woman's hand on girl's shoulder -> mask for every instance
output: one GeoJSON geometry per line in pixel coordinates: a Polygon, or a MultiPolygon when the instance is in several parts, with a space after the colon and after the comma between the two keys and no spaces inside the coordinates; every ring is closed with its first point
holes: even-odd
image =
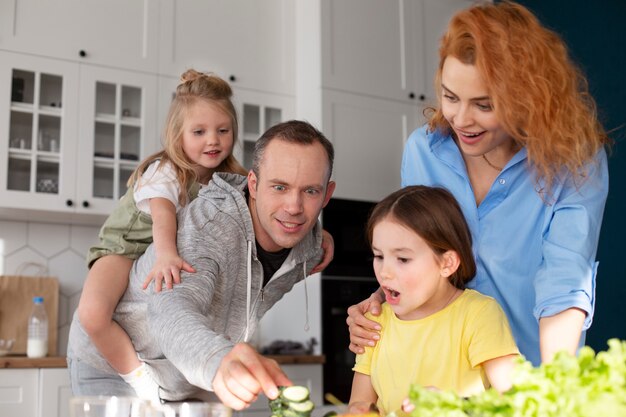
{"type": "Polygon", "coordinates": [[[345,320],[349,328],[350,338],[350,342],[349,349],[356,354],[361,354],[365,352],[364,346],[374,347],[381,336],[379,335],[381,328],[380,324],[375,321],[368,319],[364,314],[369,313],[374,316],[379,316],[381,311],[382,298],[378,290],[367,299],[359,303],[348,308],[348,318],[345,320]]]}

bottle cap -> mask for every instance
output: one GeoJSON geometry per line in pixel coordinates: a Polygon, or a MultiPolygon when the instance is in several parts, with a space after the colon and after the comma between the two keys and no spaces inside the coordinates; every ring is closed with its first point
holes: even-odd
{"type": "Polygon", "coordinates": [[[42,304],[44,300],[43,297],[39,296],[37,296],[33,298],[34,303],[37,304],[42,304]]]}

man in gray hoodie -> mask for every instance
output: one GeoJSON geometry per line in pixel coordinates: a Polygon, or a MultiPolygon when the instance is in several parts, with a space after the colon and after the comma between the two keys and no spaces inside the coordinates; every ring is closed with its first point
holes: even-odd
{"type": "MultiPolygon", "coordinates": [[[[262,391],[270,398],[276,398],[278,385],[290,384],[276,362],[261,356],[246,342],[253,333],[261,317],[299,281],[304,279],[322,258],[322,236],[318,216],[332,195],[336,184],[330,180],[334,155],[332,144],[316,129],[306,122],[290,121],[271,127],[256,143],[252,169],[246,178],[235,174],[216,173],[207,187],[203,188],[196,199],[179,213],[177,242],[179,254],[195,268],[195,273],[181,273],[182,282],[169,291],[142,290],[142,283],[156,258],[154,244],[134,263],[128,287],[117,307],[113,317],[128,333],[141,360],[147,364],[151,377],[159,385],[158,394],[162,400],[178,401],[199,396],[204,391],[213,391],[224,404],[236,409],[246,408],[262,391]]],[[[73,394],[78,395],[135,395],[134,391],[107,363],[90,341],[75,313],[70,331],[68,357],[73,394]]]]}

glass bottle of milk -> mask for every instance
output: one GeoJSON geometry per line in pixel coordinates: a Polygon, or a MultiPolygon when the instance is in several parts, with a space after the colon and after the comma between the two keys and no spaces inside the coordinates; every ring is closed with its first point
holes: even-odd
{"type": "Polygon", "coordinates": [[[32,312],[29,318],[28,325],[27,354],[28,358],[39,358],[47,356],[48,350],[48,321],[43,302],[43,297],[34,297],[33,300],[34,303],[32,312]]]}

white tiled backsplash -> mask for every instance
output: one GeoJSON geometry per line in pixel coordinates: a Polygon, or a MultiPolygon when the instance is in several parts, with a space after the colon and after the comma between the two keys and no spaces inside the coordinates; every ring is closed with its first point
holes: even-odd
{"type": "Polygon", "coordinates": [[[87,249],[97,241],[99,227],[26,222],[0,221],[0,275],[13,275],[19,272],[23,275],[35,275],[41,273],[40,268],[30,264],[38,264],[47,269],[45,275],[57,277],[59,281],[58,348],[59,355],[65,355],[67,348],[67,339],[72,316],[77,306],[85,278],[88,272],[85,260],[87,249]]]}

